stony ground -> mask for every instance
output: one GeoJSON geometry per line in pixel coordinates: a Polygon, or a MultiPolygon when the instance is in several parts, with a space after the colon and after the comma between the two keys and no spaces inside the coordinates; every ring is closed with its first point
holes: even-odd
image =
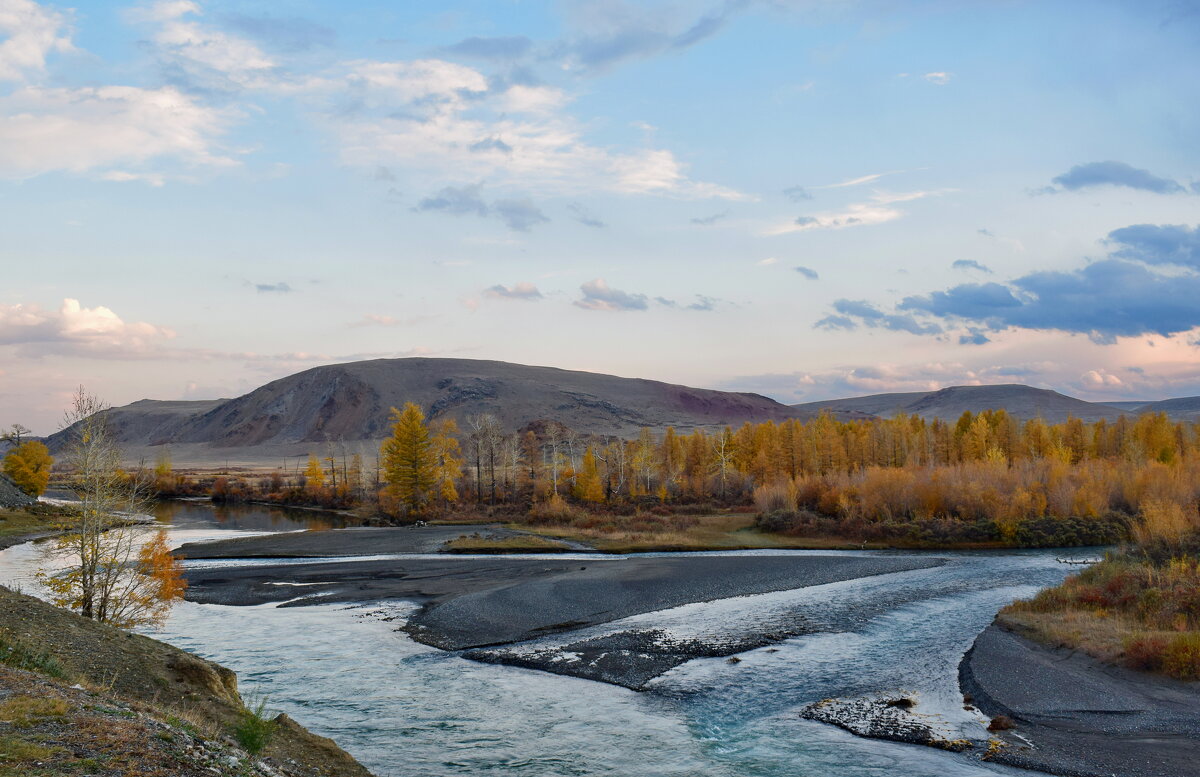
{"type": "Polygon", "coordinates": [[[100,624],[0,587],[0,777],[36,777],[64,775],[111,777],[370,777],[370,773],[331,741],[308,732],[285,715],[259,717],[256,729],[270,732],[260,753],[252,755],[238,729],[249,720],[232,671],[166,644],[100,624]]]}

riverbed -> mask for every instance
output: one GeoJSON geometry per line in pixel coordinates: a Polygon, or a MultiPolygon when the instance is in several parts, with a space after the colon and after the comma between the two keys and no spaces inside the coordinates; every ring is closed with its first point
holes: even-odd
{"type": "MultiPolygon", "coordinates": [[[[865,777],[869,775],[964,776],[1025,773],[980,761],[974,756],[856,737],[840,729],[800,718],[799,709],[820,699],[899,694],[913,697],[950,732],[979,733],[979,717],[963,710],[957,683],[958,660],[1003,604],[1058,582],[1073,570],[1048,551],[922,554],[946,560],[938,566],[669,608],[507,647],[516,651],[562,651],[567,643],[637,629],[655,630],[673,638],[717,640],[749,630],[803,633],[727,657],[693,659],[647,682],[644,691],[508,665],[481,662],[414,642],[399,628],[418,606],[403,601],[279,608],[276,604],[236,607],[185,602],[176,607],[162,630],[147,633],[237,671],[244,696],[266,698],[269,709],[287,712],[314,731],[334,739],[380,777],[499,773],[530,775],[648,775],[865,777]]],[[[173,544],[339,524],[329,516],[261,507],[216,508],[202,502],[165,505],[159,514],[173,544]]],[[[0,581],[35,594],[32,574],[40,559],[36,547],[23,544],[0,553],[0,581]]]]}

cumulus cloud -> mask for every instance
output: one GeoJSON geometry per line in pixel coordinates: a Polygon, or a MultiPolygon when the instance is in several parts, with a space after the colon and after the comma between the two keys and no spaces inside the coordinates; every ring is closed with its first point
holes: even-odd
{"type": "Polygon", "coordinates": [[[481,217],[488,216],[489,208],[480,195],[482,185],[476,184],[462,187],[447,186],[432,196],[421,199],[413,209],[418,212],[429,211],[443,212],[454,215],[468,215],[473,214],[481,217]]]}
{"type": "Polygon", "coordinates": [[[238,163],[218,149],[217,141],[236,114],[230,110],[205,105],[172,87],[150,89],[122,86],[74,88],[25,87],[0,98],[0,177],[23,179],[55,170],[75,173],[106,170],[111,181],[144,179],[149,164],[175,163],[185,170],[201,167],[229,167],[238,163]]]}
{"type": "Polygon", "coordinates": [[[654,298],[654,301],[665,307],[678,309],[682,309],[701,312],[708,312],[716,310],[722,300],[712,297],[704,295],[696,295],[694,302],[684,305],[672,299],[660,296],[654,298]]]}
{"type": "Polygon", "coordinates": [[[47,58],[52,52],[69,52],[74,50],[66,18],[63,14],[42,6],[32,0],[6,0],[0,7],[0,81],[21,81],[44,72],[47,58]]]}
{"type": "Polygon", "coordinates": [[[476,69],[444,60],[430,59],[395,62],[358,61],[342,64],[343,74],[325,77],[312,85],[313,95],[323,94],[330,104],[324,121],[337,135],[345,162],[374,169],[378,165],[402,165],[412,172],[454,185],[486,179],[491,186],[517,186],[561,195],[595,191],[688,198],[749,199],[746,195],[724,186],[690,179],[683,164],[667,149],[646,148],[625,153],[586,142],[581,126],[563,110],[569,96],[559,88],[521,83],[493,82],[476,69]]]}
{"type": "Polygon", "coordinates": [[[794,266],[794,271],[800,274],[804,277],[810,280],[818,280],[819,276],[818,272],[811,268],[804,266],[794,266]]]}
{"type": "Polygon", "coordinates": [[[540,209],[536,207],[528,197],[520,199],[503,199],[495,201],[492,207],[499,218],[511,229],[515,231],[528,232],[531,227],[541,223],[549,222],[549,218],[544,215],[540,209]]]}
{"type": "Polygon", "coordinates": [[[975,260],[963,259],[953,261],[951,268],[959,270],[974,270],[990,274],[993,272],[990,268],[975,260]]]}
{"type": "Polygon", "coordinates": [[[1110,232],[1107,242],[1117,248],[1109,256],[1077,269],[1033,272],[1004,282],[964,283],[942,290],[906,297],[890,312],[862,300],[838,300],[833,304],[834,313],[817,323],[824,328],[887,328],[922,334],[941,334],[945,325],[965,327],[958,341],[963,344],[981,344],[989,341],[987,333],[1011,329],[1054,331],[1085,335],[1098,343],[1113,343],[1118,338],[1156,334],[1166,338],[1200,328],[1200,255],[1197,251],[1197,230],[1182,226],[1137,225],[1110,232]],[[1159,269],[1165,265],[1176,269],[1168,274],[1159,269]]]}
{"type": "Polygon", "coordinates": [[[1126,163],[1112,160],[1076,165],[1066,172],[1052,179],[1052,183],[1066,190],[1073,191],[1100,186],[1110,186],[1123,187],[1163,194],[1181,193],[1185,191],[1184,187],[1174,180],[1156,176],[1147,170],[1135,168],[1126,163]]]}
{"type": "Polygon", "coordinates": [[[130,12],[130,19],[151,23],[154,28],[149,42],[162,63],[180,80],[209,89],[266,88],[280,85],[277,75],[278,63],[251,41],[199,22],[194,18],[202,15],[203,11],[197,3],[186,0],[162,0],[130,12]]]}
{"type": "Polygon", "coordinates": [[[499,199],[489,205],[481,196],[482,185],[478,184],[459,187],[451,186],[445,187],[432,196],[421,199],[413,209],[416,212],[439,212],[455,215],[475,215],[480,217],[495,216],[505,223],[511,230],[525,232],[538,224],[548,222],[549,218],[528,198],[499,199]]]}
{"type": "Polygon", "coordinates": [[[102,306],[86,308],[76,299],[66,298],[57,311],[43,309],[36,305],[0,305],[0,346],[16,346],[21,357],[34,358],[50,354],[88,356],[124,359],[148,358],[158,355],[166,342],[176,335],[170,329],[144,322],[126,322],[110,309],[102,306]]]}
{"type": "Polygon", "coordinates": [[[1200,270],[1200,227],[1190,228],[1184,225],[1159,225],[1141,224],[1118,229],[1108,233],[1108,243],[1118,246],[1113,256],[1159,265],[1173,265],[1200,270]]]}
{"type": "Polygon", "coordinates": [[[797,185],[784,189],[782,193],[789,199],[794,202],[798,202],[810,200],[814,197],[802,186],[797,185]]]}
{"type": "Polygon", "coordinates": [[[299,52],[321,47],[329,47],[335,44],[337,36],[333,29],[304,18],[292,16],[288,17],[260,16],[232,13],[221,14],[220,19],[224,25],[265,43],[272,48],[286,52],[299,52]]]}
{"type": "Polygon", "coordinates": [[[495,285],[484,290],[484,295],[496,299],[535,301],[542,299],[543,295],[533,283],[527,282],[520,282],[511,286],[495,285]]]}
{"type": "Polygon", "coordinates": [[[566,59],[566,68],[586,73],[603,72],[625,62],[689,48],[719,33],[745,3],[727,2],[715,9],[698,17],[681,15],[676,7],[664,8],[613,0],[607,2],[578,4],[571,9],[572,26],[584,32],[560,46],[560,52],[566,59]]]}
{"type": "Polygon", "coordinates": [[[575,305],[588,310],[613,311],[647,310],[648,305],[646,294],[630,293],[620,290],[611,288],[603,278],[597,278],[581,285],[582,298],[575,301],[575,305]]]}

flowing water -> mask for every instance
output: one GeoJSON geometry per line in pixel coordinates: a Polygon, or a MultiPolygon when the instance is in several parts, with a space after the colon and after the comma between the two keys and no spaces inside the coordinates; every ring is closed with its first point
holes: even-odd
{"type": "MultiPolygon", "coordinates": [[[[948,560],[943,566],[797,590],[687,605],[538,641],[533,648],[634,627],[659,627],[674,635],[711,638],[755,624],[801,623],[812,633],[741,654],[737,664],[723,659],[697,659],[657,678],[645,693],[526,669],[480,663],[415,643],[395,627],[415,607],[403,602],[282,608],[180,604],[156,637],[228,666],[239,674],[243,695],[268,699],[268,708],[286,712],[314,731],[331,737],[381,777],[487,774],[554,775],[865,777],[879,775],[928,777],[1018,774],[1022,772],[927,748],[858,738],[839,729],[798,718],[801,706],[823,698],[898,693],[916,694],[922,710],[936,713],[950,730],[981,734],[978,718],[963,711],[956,678],[959,658],[1003,604],[1058,582],[1071,571],[1049,551],[932,554],[948,560]]],[[[259,532],[302,530],[315,522],[329,526],[329,516],[259,507],[217,509],[206,503],[177,503],[161,508],[173,544],[259,532]]],[[[22,545],[0,552],[0,582],[34,592],[32,573],[41,555],[33,545],[22,545]]]]}

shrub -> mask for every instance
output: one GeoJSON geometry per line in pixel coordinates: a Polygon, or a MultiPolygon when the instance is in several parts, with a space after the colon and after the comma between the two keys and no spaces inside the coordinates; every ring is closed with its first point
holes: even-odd
{"type": "Polygon", "coordinates": [[[234,729],[235,736],[240,745],[248,752],[252,754],[258,754],[268,745],[276,730],[277,726],[276,721],[266,716],[266,705],[267,701],[264,697],[256,703],[252,701],[250,706],[245,707],[242,711],[240,721],[234,729]]]}
{"type": "Polygon", "coordinates": [[[1182,680],[1190,681],[1200,679],[1200,632],[1189,632],[1173,637],[1166,646],[1163,652],[1161,664],[1162,671],[1169,675],[1182,680]]]}
{"type": "Polygon", "coordinates": [[[582,512],[570,505],[561,495],[553,494],[548,499],[534,504],[530,510],[529,517],[530,522],[536,524],[568,524],[582,517],[582,512]]]}
{"type": "Polygon", "coordinates": [[[791,483],[779,483],[775,484],[760,486],[754,490],[754,503],[760,512],[766,514],[771,513],[794,512],[797,508],[797,490],[795,485],[791,483]]]}

